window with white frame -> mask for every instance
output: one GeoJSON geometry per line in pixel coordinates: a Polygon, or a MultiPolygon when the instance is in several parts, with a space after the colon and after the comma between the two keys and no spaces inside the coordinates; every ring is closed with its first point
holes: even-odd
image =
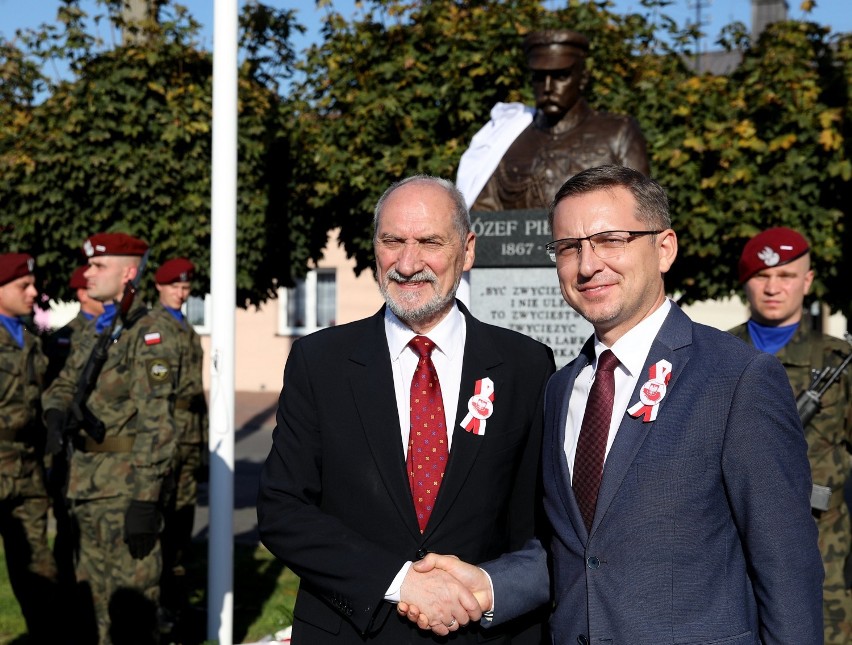
{"type": "Polygon", "coordinates": [[[304,279],[297,279],[295,287],[279,289],[279,315],[278,334],[283,335],[304,335],[322,328],[336,325],[337,308],[336,293],[336,269],[316,269],[308,272],[304,279]]]}
{"type": "Polygon", "coordinates": [[[191,295],[183,305],[182,310],[187,321],[192,325],[198,334],[210,334],[211,309],[212,303],[209,293],[202,296],[191,295]]]}

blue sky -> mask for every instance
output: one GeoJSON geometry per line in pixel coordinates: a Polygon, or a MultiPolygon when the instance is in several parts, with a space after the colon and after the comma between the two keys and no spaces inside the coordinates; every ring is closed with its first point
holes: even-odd
{"type": "MultiPolygon", "coordinates": [[[[680,22],[695,20],[697,3],[702,5],[702,17],[708,37],[705,41],[704,48],[711,47],[721,27],[733,21],[740,21],[748,25],[750,21],[750,2],[746,0],[675,0],[665,12],[680,22]]],[[[11,39],[16,28],[31,27],[54,20],[60,0],[0,0],[0,33],[7,39],[11,39]]],[[[281,8],[289,8],[298,10],[298,20],[308,28],[308,32],[295,43],[298,50],[318,38],[321,16],[326,9],[317,9],[313,0],[263,0],[267,4],[281,8]]],[[[816,8],[811,14],[813,20],[831,26],[834,31],[852,31],[852,13],[849,0],[817,0],[816,8]]],[[[204,45],[212,48],[212,25],[214,0],[177,0],[188,7],[191,13],[205,28],[204,45]]],[[[616,12],[643,11],[639,0],[616,0],[616,12]]],[[[345,15],[353,15],[354,0],[336,0],[332,3],[345,15]]],[[[801,18],[800,0],[788,0],[790,18],[801,18]]],[[[83,6],[95,4],[90,0],[83,0],[83,6]]],[[[548,0],[554,5],[565,3],[548,0]]]]}

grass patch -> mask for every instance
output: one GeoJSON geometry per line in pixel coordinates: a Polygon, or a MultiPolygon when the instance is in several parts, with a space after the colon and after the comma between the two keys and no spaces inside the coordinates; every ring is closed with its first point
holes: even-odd
{"type": "Polygon", "coordinates": [[[2,549],[2,541],[0,538],[0,553],[3,553],[2,559],[3,563],[0,567],[0,642],[4,645],[13,641],[20,635],[26,635],[25,623],[20,611],[17,601],[13,593],[9,582],[7,569],[5,565],[5,554],[2,549]]]}
{"type": "MultiPolygon", "coordinates": [[[[298,582],[298,578],[282,564],[263,546],[236,544],[234,548],[234,596],[233,641],[237,643],[254,642],[291,624],[298,582]]],[[[195,542],[187,560],[187,584],[190,595],[191,615],[179,638],[173,642],[182,645],[197,645],[214,641],[206,641],[207,569],[207,542],[195,542]]],[[[0,645],[30,645],[24,621],[8,580],[6,568],[4,563],[0,568],[0,645]]],[[[5,564],[5,556],[0,545],[0,558],[5,564]]]]}

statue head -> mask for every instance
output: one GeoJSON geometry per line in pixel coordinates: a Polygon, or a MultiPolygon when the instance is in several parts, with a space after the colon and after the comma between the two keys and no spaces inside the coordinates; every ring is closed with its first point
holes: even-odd
{"type": "Polygon", "coordinates": [[[577,102],[581,97],[588,80],[588,73],[585,66],[585,61],[589,46],[588,38],[578,32],[570,30],[544,30],[529,33],[524,39],[523,47],[532,76],[532,82],[535,95],[537,109],[552,123],[558,122],[577,102]]]}

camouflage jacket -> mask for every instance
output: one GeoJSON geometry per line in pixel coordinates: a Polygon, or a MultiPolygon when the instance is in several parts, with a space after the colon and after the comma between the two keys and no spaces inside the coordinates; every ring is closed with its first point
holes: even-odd
{"type": "Polygon", "coordinates": [[[170,334],[174,334],[179,338],[181,347],[180,369],[177,378],[177,395],[175,407],[175,417],[178,442],[188,444],[207,444],[207,406],[204,394],[202,375],[203,353],[200,337],[188,322],[183,326],[159,302],[151,311],[151,317],[161,323],[163,328],[170,334]]]}
{"type": "MultiPolygon", "coordinates": [[[[106,432],[104,443],[98,447],[81,428],[73,436],[74,452],[71,460],[67,496],[72,499],[95,499],[123,496],[142,501],[158,501],[163,481],[169,471],[176,447],[174,409],[180,347],[179,340],[146,312],[136,312],[145,305],[136,304],[129,313],[129,318],[141,317],[109,347],[107,360],[87,401],[88,409],[105,424],[106,432]]],[[[74,396],[80,375],[91,353],[97,337],[94,326],[87,327],[73,347],[65,366],[43,395],[42,402],[45,411],[52,409],[67,410],[74,396]]]]}
{"type": "MultiPolygon", "coordinates": [[[[808,454],[811,467],[813,483],[831,488],[833,492],[831,504],[843,502],[843,486],[850,474],[850,456],[849,449],[852,445],[852,421],[850,417],[852,405],[852,374],[849,369],[823,396],[821,409],[804,430],[809,447],[808,454]]],[[[795,397],[810,387],[812,379],[812,370],[828,366],[837,366],[850,350],[850,345],[844,341],[812,330],[810,318],[806,313],[793,337],[776,355],[786,369],[795,397]]],[[[751,344],[748,327],[744,324],[729,331],[751,344]]]]}
{"type": "Polygon", "coordinates": [[[95,323],[79,311],[76,316],[64,326],[48,335],[44,340],[44,352],[48,360],[47,372],[45,376],[45,384],[49,385],[59,373],[64,365],[70,353],[72,345],[82,332],[85,327],[95,323]]]}
{"type": "Polygon", "coordinates": [[[47,361],[42,352],[40,339],[28,331],[24,330],[24,347],[20,348],[5,328],[0,327],[0,500],[16,495],[44,495],[45,491],[40,462],[40,455],[44,440],[44,430],[39,417],[40,406],[39,402],[47,361]]]}

